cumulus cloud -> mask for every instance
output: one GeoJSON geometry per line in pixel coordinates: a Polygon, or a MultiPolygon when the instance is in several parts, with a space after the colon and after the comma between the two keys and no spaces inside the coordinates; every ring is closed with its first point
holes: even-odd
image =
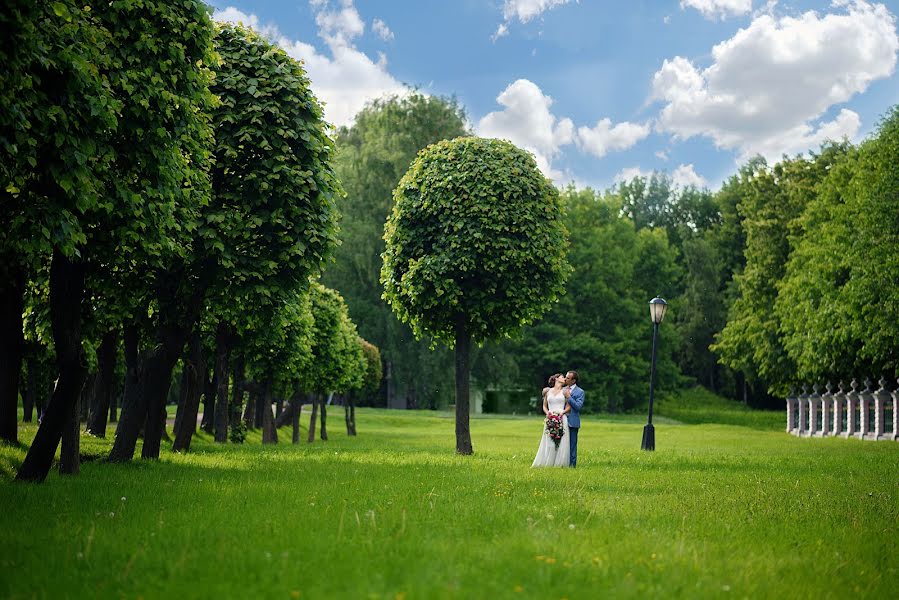
{"type": "Polygon", "coordinates": [[[479,136],[505,139],[532,152],[535,156],[538,166],[546,176],[557,181],[564,177],[563,173],[552,168],[552,159],[557,156],[562,146],[572,143],[575,135],[574,125],[570,118],[558,118],[549,110],[554,100],[543,93],[537,85],[526,79],[519,79],[508,86],[497,98],[497,103],[504,107],[502,110],[489,113],[478,122],[476,130],[479,136]]]}
{"type": "Polygon", "coordinates": [[[834,4],[843,12],[823,15],[810,11],[795,17],[760,14],[749,25],[712,49],[712,64],[703,70],[686,58],[678,56],[664,62],[653,78],[651,99],[664,103],[657,122],[657,129],[683,139],[698,136],[710,137],[719,148],[737,150],[743,157],[758,153],[770,159],[778,159],[781,154],[805,151],[827,138],[857,137],[861,119],[852,111],[844,109],[832,120],[821,122],[821,117],[831,108],[866,90],[873,81],[890,76],[895,68],[899,46],[895,17],[881,4],[873,4],[860,0],[841,0],[834,4]]]}
{"type": "Polygon", "coordinates": [[[625,122],[613,125],[610,119],[604,117],[592,128],[584,126],[577,129],[577,142],[579,147],[599,158],[603,157],[610,151],[624,150],[633,146],[639,141],[647,137],[650,132],[650,125],[625,122]]]}
{"type": "MultiPolygon", "coordinates": [[[[355,116],[367,102],[385,95],[406,93],[407,89],[388,72],[386,55],[380,53],[375,61],[356,47],[354,40],[365,32],[365,25],[351,0],[343,0],[334,8],[328,0],[309,0],[315,15],[319,34],[327,46],[327,52],[320,52],[311,44],[298,40],[290,39],[280,33],[275,25],[261,23],[256,14],[247,14],[233,7],[214,11],[213,18],[221,22],[240,22],[256,30],[278,44],[292,57],[303,61],[314,92],[318,99],[323,102],[326,120],[336,126],[351,124],[355,116]]],[[[373,29],[378,33],[374,24],[373,29]]]]}
{"type": "Polygon", "coordinates": [[[375,18],[372,24],[372,29],[382,40],[387,41],[394,39],[394,34],[389,28],[383,20],[375,18]]]}
{"type": "Polygon", "coordinates": [[[567,4],[570,0],[504,0],[503,9],[504,22],[500,24],[496,31],[491,37],[494,42],[498,39],[508,34],[509,30],[509,23],[515,19],[522,23],[526,23],[538,17],[547,11],[562,5],[567,4]]]}
{"type": "MultiPolygon", "coordinates": [[[[707,186],[708,182],[701,176],[695,172],[693,164],[680,164],[675,170],[668,175],[673,186],[681,188],[690,186],[701,187],[707,186]]],[[[638,177],[645,179],[651,178],[658,171],[646,171],[637,166],[625,168],[618,172],[613,178],[614,183],[624,183],[638,177]]]]}
{"type": "Polygon", "coordinates": [[[723,20],[729,16],[738,16],[746,14],[750,12],[752,7],[752,0],[681,0],[680,5],[682,9],[689,7],[696,9],[707,19],[712,20],[719,18],[723,20]]]}
{"type": "Polygon", "coordinates": [[[693,164],[680,164],[671,174],[672,183],[676,186],[681,187],[693,186],[698,187],[703,187],[707,186],[707,181],[701,176],[695,172],[693,164]]]}
{"type": "Polygon", "coordinates": [[[612,180],[616,183],[620,183],[627,182],[635,178],[640,177],[646,179],[652,176],[653,172],[651,171],[645,171],[636,166],[634,167],[628,167],[623,169],[616,174],[612,180]]]}
{"type": "Polygon", "coordinates": [[[507,22],[515,18],[524,24],[546,11],[565,4],[570,0],[505,0],[503,8],[504,17],[507,22]]]}

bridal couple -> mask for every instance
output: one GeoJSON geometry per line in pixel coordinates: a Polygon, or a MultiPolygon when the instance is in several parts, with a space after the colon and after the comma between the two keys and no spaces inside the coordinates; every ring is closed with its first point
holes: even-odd
{"type": "Polygon", "coordinates": [[[578,385],[578,375],[576,371],[568,371],[566,375],[556,374],[549,378],[548,387],[543,389],[543,412],[546,416],[543,435],[532,467],[575,467],[577,459],[577,443],[580,424],[580,412],[584,403],[584,392],[578,385]]]}

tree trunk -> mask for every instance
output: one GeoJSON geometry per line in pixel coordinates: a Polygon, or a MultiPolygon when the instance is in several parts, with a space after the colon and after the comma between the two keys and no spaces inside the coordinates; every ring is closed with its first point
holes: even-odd
{"type": "Polygon", "coordinates": [[[262,395],[257,394],[255,412],[254,422],[255,428],[263,428],[264,415],[265,399],[264,391],[262,395]]]}
{"type": "Polygon", "coordinates": [[[213,362],[212,375],[211,379],[207,379],[204,373],[204,397],[203,402],[204,410],[200,428],[206,432],[212,434],[214,430],[214,420],[215,400],[217,392],[218,383],[216,373],[213,362]]]}
{"type": "Polygon", "coordinates": [[[25,275],[24,270],[14,265],[13,260],[2,266],[11,267],[11,273],[7,273],[0,284],[0,439],[12,444],[18,444],[17,433],[19,380],[24,347],[23,324],[22,316],[24,307],[25,275]]]}
{"type": "Polygon", "coordinates": [[[244,410],[243,417],[243,421],[247,429],[253,429],[255,426],[255,421],[256,407],[259,401],[257,392],[253,390],[249,390],[247,404],[244,410]]]}
{"type": "MultiPolygon", "coordinates": [[[[181,430],[184,419],[184,415],[187,402],[187,396],[190,392],[190,380],[192,368],[187,357],[183,362],[179,388],[179,397],[173,429],[173,436],[177,439],[181,430]]],[[[189,340],[189,344],[192,342],[189,340]]]]}
{"type": "Polygon", "coordinates": [[[229,425],[234,428],[238,427],[241,421],[241,412],[243,401],[243,383],[245,368],[243,355],[238,355],[234,362],[232,380],[232,396],[229,409],[229,425]]]}
{"type": "Polygon", "coordinates": [[[119,382],[115,382],[113,388],[113,392],[110,397],[109,414],[109,423],[118,422],[118,417],[117,410],[122,398],[124,391],[124,389],[119,382]]]}
{"type": "Polygon", "coordinates": [[[85,266],[81,261],[67,258],[58,249],[53,252],[50,270],[50,316],[59,375],[54,392],[28,453],[15,478],[21,481],[43,481],[49,472],[57,448],[60,442],[64,425],[73,413],[86,376],[86,368],[82,357],[81,332],[81,313],[84,294],[85,266]]]}
{"type": "Polygon", "coordinates": [[[202,347],[199,322],[196,322],[189,341],[189,354],[185,363],[187,389],[184,398],[184,402],[176,417],[175,437],[172,451],[189,451],[192,438],[196,428],[200,397],[200,389],[205,381],[205,364],[202,354],[202,347]]]}
{"type": "Polygon", "coordinates": [[[285,426],[293,420],[294,407],[294,403],[292,399],[291,401],[289,401],[286,409],[281,412],[281,414],[276,417],[275,422],[275,428],[278,429],[285,426]]]}
{"type": "Polygon", "coordinates": [[[261,403],[263,408],[262,439],[263,444],[272,444],[277,443],[277,432],[274,426],[274,422],[271,405],[272,403],[272,388],[270,382],[266,382],[261,403]]]}
{"type": "Polygon", "coordinates": [[[356,423],[355,418],[355,397],[351,396],[349,399],[350,409],[350,419],[351,431],[350,435],[355,436],[357,435],[356,423]]]}
{"type": "Polygon", "coordinates": [[[456,418],[456,450],[458,454],[471,455],[473,451],[470,434],[469,412],[470,398],[469,384],[470,380],[470,335],[467,328],[467,320],[464,314],[456,317],[455,330],[455,384],[456,418]]]}
{"type": "Polygon", "coordinates": [[[214,438],[216,443],[226,443],[228,438],[228,425],[229,421],[228,408],[228,400],[230,337],[229,325],[223,321],[219,321],[216,332],[216,350],[215,367],[217,384],[216,395],[216,401],[214,417],[214,438]]]}
{"type": "Polygon", "coordinates": [[[78,405],[78,418],[80,422],[87,422],[89,414],[89,410],[93,403],[96,393],[97,373],[93,372],[89,372],[86,379],[78,405]]]}
{"type": "Polygon", "coordinates": [[[97,353],[98,365],[98,371],[93,405],[88,424],[87,430],[95,436],[106,438],[107,419],[114,394],[118,334],[117,330],[111,330],[104,335],[97,353]]]}
{"type": "Polygon", "coordinates": [[[350,415],[350,405],[349,398],[354,392],[349,392],[344,398],[345,422],[347,432],[347,436],[352,436],[351,420],[350,415]]]}
{"type": "MultiPolygon", "coordinates": [[[[158,459],[162,436],[165,427],[165,405],[171,383],[172,371],[183,350],[192,325],[198,318],[201,298],[193,298],[186,314],[176,314],[173,309],[160,313],[160,322],[155,347],[148,357],[144,380],[144,394],[147,406],[147,422],[142,452],[142,459],[158,459]]],[[[175,298],[168,296],[170,306],[176,305],[175,298]]],[[[162,301],[159,305],[166,306],[166,302],[162,301]]]]}
{"type": "MultiPolygon", "coordinates": [[[[62,432],[60,453],[59,472],[62,475],[77,475],[80,471],[80,405],[86,401],[86,396],[83,391],[79,396],[78,400],[68,416],[62,432]]],[[[85,389],[90,383],[85,382],[85,389]]]]}
{"type": "Polygon", "coordinates": [[[278,396],[275,400],[275,412],[276,420],[284,411],[284,399],[278,396]]]}
{"type": "Polygon", "coordinates": [[[327,404],[324,396],[323,395],[320,401],[321,405],[320,424],[321,422],[320,437],[323,442],[328,440],[326,428],[326,421],[327,413],[326,404],[327,404]]]}
{"type": "Polygon", "coordinates": [[[292,428],[292,444],[298,444],[300,439],[300,423],[301,403],[299,393],[295,393],[290,402],[290,408],[292,428]]]}
{"type": "Polygon", "coordinates": [[[117,427],[115,440],[109,456],[109,462],[127,462],[133,459],[137,441],[144,429],[147,415],[146,400],[143,383],[145,376],[145,361],[139,350],[140,344],[140,332],[139,325],[135,322],[128,322],[124,328],[123,335],[126,372],[122,400],[121,412],[117,427]]]}
{"type": "Polygon", "coordinates": [[[33,421],[33,415],[35,407],[37,403],[38,393],[38,377],[36,372],[37,368],[37,361],[33,356],[29,356],[26,363],[27,373],[27,387],[23,399],[23,421],[29,423],[33,421]]]}
{"type": "Polygon", "coordinates": [[[136,322],[127,322],[124,327],[123,335],[126,372],[122,401],[122,408],[120,418],[118,422],[114,444],[109,456],[109,462],[126,462],[132,460],[135,451],[137,439],[146,419],[146,405],[141,384],[143,379],[142,366],[139,355],[140,332],[136,322]]]}
{"type": "Polygon", "coordinates": [[[310,425],[309,426],[307,442],[312,443],[315,439],[316,422],[318,411],[319,395],[314,393],[310,395],[311,407],[310,425]]]}

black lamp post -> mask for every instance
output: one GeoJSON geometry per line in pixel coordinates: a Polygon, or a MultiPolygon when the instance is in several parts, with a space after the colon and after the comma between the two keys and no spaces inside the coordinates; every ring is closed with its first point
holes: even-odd
{"type": "Polygon", "coordinates": [[[664,317],[667,309],[667,304],[665,300],[659,297],[655,297],[649,303],[653,329],[651,365],[649,397],[648,423],[644,428],[641,448],[644,450],[654,451],[655,447],[654,427],[652,423],[652,415],[654,395],[654,384],[656,365],[656,347],[658,328],[664,317]]]}

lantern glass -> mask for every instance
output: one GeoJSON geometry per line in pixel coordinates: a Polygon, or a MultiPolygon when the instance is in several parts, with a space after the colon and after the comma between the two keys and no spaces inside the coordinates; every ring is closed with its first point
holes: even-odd
{"type": "Polygon", "coordinates": [[[660,324],[664,318],[667,308],[667,302],[663,299],[659,297],[655,297],[649,302],[651,318],[654,324],[660,324]]]}

